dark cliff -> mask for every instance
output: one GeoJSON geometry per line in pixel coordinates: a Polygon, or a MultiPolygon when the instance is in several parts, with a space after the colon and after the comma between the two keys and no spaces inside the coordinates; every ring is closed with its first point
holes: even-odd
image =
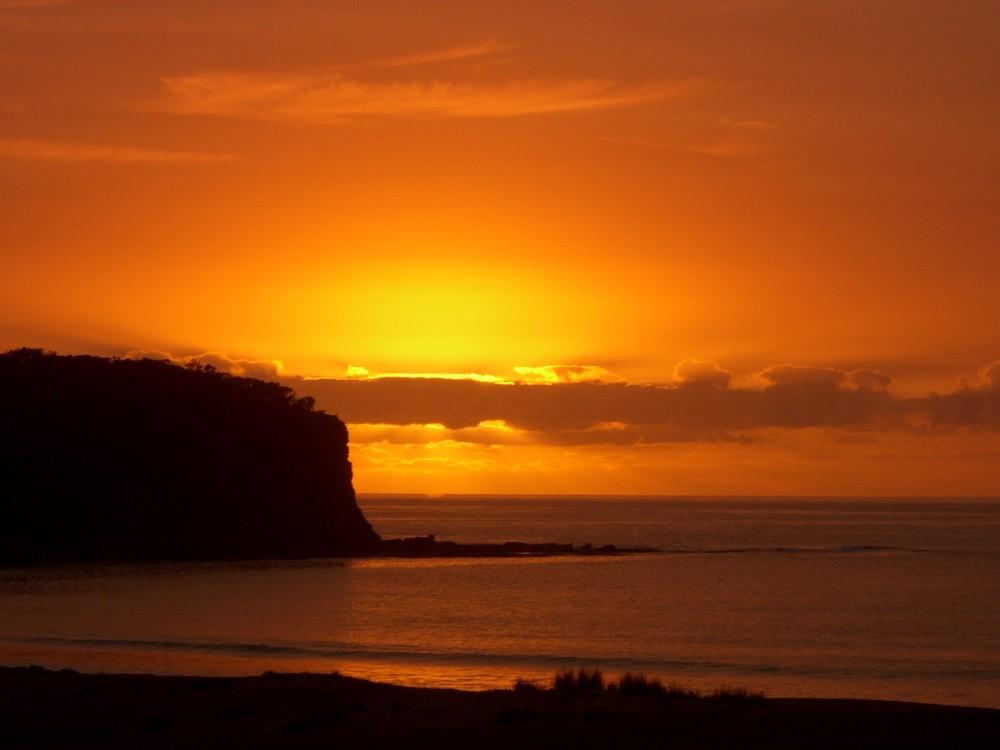
{"type": "Polygon", "coordinates": [[[0,355],[0,517],[0,564],[78,561],[297,558],[359,554],[378,546],[379,539],[355,502],[345,425],[337,417],[313,410],[312,399],[297,399],[291,390],[274,383],[236,377],[206,368],[182,367],[152,360],[131,361],[85,356],[61,356],[25,348],[0,355]]]}

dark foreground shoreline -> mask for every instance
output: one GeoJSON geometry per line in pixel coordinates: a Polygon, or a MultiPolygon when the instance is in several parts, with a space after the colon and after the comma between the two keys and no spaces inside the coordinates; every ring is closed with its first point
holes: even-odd
{"type": "Polygon", "coordinates": [[[0,667],[0,748],[352,748],[548,748],[820,748],[1000,748],[1000,710],[858,700],[706,698],[559,692],[549,690],[472,692],[391,686],[337,675],[267,673],[258,677],[203,677],[85,674],[69,671],[0,667]]]}

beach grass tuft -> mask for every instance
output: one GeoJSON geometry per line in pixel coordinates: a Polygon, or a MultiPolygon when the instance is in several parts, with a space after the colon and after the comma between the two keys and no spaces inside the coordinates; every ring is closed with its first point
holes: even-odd
{"type": "Polygon", "coordinates": [[[735,687],[723,686],[710,693],[707,697],[712,699],[719,700],[737,702],[760,702],[766,699],[763,691],[753,691],[743,687],[735,687]]]}
{"type": "Polygon", "coordinates": [[[513,690],[516,692],[536,692],[546,690],[549,686],[547,681],[534,680],[523,678],[519,678],[515,681],[513,690]]]}
{"type": "Polygon", "coordinates": [[[567,693],[590,693],[607,692],[627,696],[648,696],[671,699],[703,699],[736,702],[759,702],[765,700],[765,694],[761,691],[754,691],[744,687],[723,686],[707,693],[673,683],[665,684],[659,679],[647,677],[644,673],[625,672],[617,681],[607,681],[600,669],[561,670],[551,682],[520,678],[515,681],[513,689],[517,692],[534,692],[548,690],[567,693]]]}
{"type": "Polygon", "coordinates": [[[605,690],[606,686],[603,672],[599,669],[588,670],[584,669],[574,670],[564,670],[556,675],[553,685],[554,690],[568,692],[600,692],[605,690]]]}
{"type": "Polygon", "coordinates": [[[670,698],[695,698],[700,697],[698,691],[675,684],[664,685],[661,680],[654,678],[649,678],[643,673],[636,674],[627,672],[618,681],[609,684],[609,689],[624,695],[639,695],[656,696],[670,698]]]}

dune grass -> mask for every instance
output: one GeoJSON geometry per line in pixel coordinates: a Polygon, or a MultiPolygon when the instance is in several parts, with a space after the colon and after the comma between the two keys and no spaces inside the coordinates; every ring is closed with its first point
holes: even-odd
{"type": "Polygon", "coordinates": [[[735,687],[723,686],[710,693],[707,697],[720,700],[746,702],[754,702],[763,701],[766,696],[762,691],[752,691],[743,687],[735,687]]]}
{"type": "Polygon", "coordinates": [[[590,670],[580,669],[576,671],[565,670],[557,674],[553,683],[553,690],[567,692],[603,692],[607,687],[603,673],[598,669],[590,670]]]}
{"type": "Polygon", "coordinates": [[[757,702],[765,700],[765,693],[742,687],[723,686],[707,693],[672,683],[666,684],[656,678],[649,678],[645,674],[626,672],[616,681],[608,681],[600,669],[562,670],[550,681],[519,679],[514,682],[514,691],[525,692],[550,690],[563,693],[614,693],[625,696],[649,696],[672,699],[703,699],[733,702],[757,702]]]}

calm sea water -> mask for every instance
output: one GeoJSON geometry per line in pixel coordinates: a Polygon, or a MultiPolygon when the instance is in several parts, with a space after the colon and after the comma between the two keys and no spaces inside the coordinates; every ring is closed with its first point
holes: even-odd
{"type": "Polygon", "coordinates": [[[516,678],[548,679],[562,668],[601,668],[612,678],[625,671],[640,672],[688,687],[742,686],[777,696],[861,697],[1000,707],[1000,501],[946,500],[797,499],[366,496],[359,503],[383,537],[432,534],[461,542],[508,540],[654,546],[662,553],[601,558],[389,560],[173,564],[0,570],[0,664],[101,671],[207,674],[255,674],[264,671],[332,671],[405,684],[479,689],[510,686],[516,678]]]}

